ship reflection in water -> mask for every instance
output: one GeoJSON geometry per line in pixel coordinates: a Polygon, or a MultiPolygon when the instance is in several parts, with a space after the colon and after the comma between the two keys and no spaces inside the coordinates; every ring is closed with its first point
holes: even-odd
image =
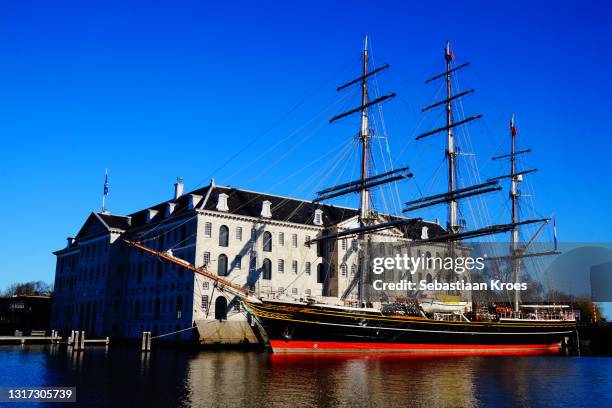
{"type": "Polygon", "coordinates": [[[368,356],[340,357],[319,355],[294,357],[250,352],[203,352],[157,348],[149,355],[143,355],[133,347],[115,347],[108,350],[92,348],[78,355],[56,346],[4,347],[0,348],[1,373],[0,386],[77,386],[77,406],[98,407],[142,406],[221,407],[391,407],[399,406],[458,407],[504,406],[612,406],[612,358],[566,357],[429,358],[368,356]]]}

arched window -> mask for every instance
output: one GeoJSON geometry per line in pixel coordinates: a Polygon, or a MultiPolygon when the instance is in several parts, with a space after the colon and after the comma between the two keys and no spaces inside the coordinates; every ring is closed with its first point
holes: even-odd
{"type": "Polygon", "coordinates": [[[347,275],[347,270],[348,268],[346,264],[344,263],[342,264],[341,265],[341,275],[344,277],[348,276],[347,275]]]}
{"type": "Polygon", "coordinates": [[[225,254],[221,254],[218,258],[218,276],[227,276],[228,268],[228,259],[226,255],[225,254]]]}
{"type": "Polygon", "coordinates": [[[222,296],[218,296],[215,302],[215,319],[220,320],[226,320],[227,318],[227,300],[224,296],[220,295],[222,296]]]}
{"type": "Polygon", "coordinates": [[[270,260],[266,258],[263,262],[263,279],[266,280],[271,280],[272,276],[272,271],[271,262],[270,260]]]}
{"type": "Polygon", "coordinates": [[[176,317],[177,319],[181,319],[182,318],[183,306],[183,300],[182,296],[178,296],[176,302],[176,317]]]}
{"type": "Polygon", "coordinates": [[[219,246],[224,247],[228,247],[229,239],[229,230],[227,226],[223,225],[222,225],[219,230],[219,246]]]}
{"type": "Polygon", "coordinates": [[[271,252],[272,250],[272,235],[269,231],[265,231],[263,235],[263,251],[266,252],[271,252]]]}

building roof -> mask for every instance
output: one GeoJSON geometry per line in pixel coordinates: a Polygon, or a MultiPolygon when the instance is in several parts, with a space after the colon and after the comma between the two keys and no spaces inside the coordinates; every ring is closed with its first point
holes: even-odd
{"type": "MultiPolygon", "coordinates": [[[[172,217],[177,218],[188,215],[197,209],[211,211],[217,211],[217,205],[220,194],[226,194],[228,210],[222,213],[259,218],[261,217],[263,202],[270,201],[271,217],[265,219],[282,222],[287,222],[305,225],[316,226],[314,218],[315,210],[320,210],[322,215],[322,227],[329,227],[358,216],[358,209],[317,203],[300,199],[244,190],[225,186],[217,186],[211,183],[211,185],[185,193],[177,199],[166,201],[133,213],[127,216],[116,215],[105,212],[95,212],[90,215],[77,235],[77,239],[95,236],[113,229],[126,231],[144,226],[148,224],[152,226],[159,222],[168,219],[167,210],[169,206],[173,205],[172,217]],[[195,208],[191,207],[192,197],[196,197],[195,208]]],[[[439,224],[413,218],[412,222],[400,227],[406,237],[412,239],[420,239],[423,226],[427,226],[429,237],[445,234],[445,230],[439,224]]],[[[402,218],[397,216],[384,216],[388,218],[402,218]]],[[[66,248],[58,252],[64,252],[66,248]]]]}
{"type": "Polygon", "coordinates": [[[109,228],[113,228],[117,229],[126,230],[130,227],[130,217],[127,216],[113,215],[109,213],[102,212],[97,214],[104,222],[109,228]]]}

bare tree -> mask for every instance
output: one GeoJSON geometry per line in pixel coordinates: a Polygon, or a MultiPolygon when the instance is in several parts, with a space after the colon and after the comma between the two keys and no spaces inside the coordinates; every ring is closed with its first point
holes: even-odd
{"type": "Polygon", "coordinates": [[[31,282],[19,283],[14,283],[7,287],[3,293],[4,296],[14,296],[37,295],[51,295],[53,292],[53,287],[52,285],[42,281],[29,281],[31,282]]]}

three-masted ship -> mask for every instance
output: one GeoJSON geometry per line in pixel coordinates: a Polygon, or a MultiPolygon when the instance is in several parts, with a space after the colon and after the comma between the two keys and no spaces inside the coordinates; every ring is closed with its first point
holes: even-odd
{"type": "MultiPolygon", "coordinates": [[[[562,306],[548,305],[522,305],[518,290],[510,307],[489,308],[485,316],[471,309],[470,302],[455,297],[451,302],[432,298],[421,300],[411,298],[407,294],[396,299],[384,298],[372,303],[366,298],[367,262],[361,264],[350,290],[357,290],[357,300],[347,302],[348,290],[336,303],[313,298],[294,299],[286,295],[277,299],[260,297],[245,287],[240,286],[165,252],[158,252],[137,242],[125,241],[128,245],[216,281],[220,289],[239,297],[246,309],[262,329],[273,353],[395,353],[413,355],[525,355],[558,353],[576,330],[575,314],[562,306]]],[[[447,191],[407,202],[406,213],[437,205],[447,205],[447,222],[445,232],[432,237],[424,236],[416,244],[444,244],[452,255],[466,250],[465,240],[494,234],[511,233],[510,262],[515,283],[520,281],[521,258],[547,255],[557,252],[529,253],[525,245],[519,243],[518,228],[524,225],[549,223],[547,218],[519,220],[517,208],[519,199],[518,186],[524,175],[536,170],[517,170],[515,157],[530,150],[515,150],[516,127],[512,118],[509,128],[511,151],[494,159],[510,159],[510,173],[467,187],[459,187],[457,183],[455,129],[482,117],[477,114],[457,121],[453,116],[453,103],[474,90],[454,91],[450,75],[470,65],[466,63],[454,66],[454,56],[448,43],[444,50],[445,72],[428,79],[426,83],[443,80],[445,84],[445,99],[424,107],[423,111],[439,108],[445,109],[445,125],[417,136],[417,140],[440,134],[446,134],[447,191]],[[512,204],[512,222],[468,230],[458,217],[458,203],[463,199],[500,190],[501,180],[510,180],[510,197],[512,204]]],[[[338,90],[357,85],[361,87],[361,105],[332,118],[330,123],[352,115],[360,115],[361,174],[359,179],[319,191],[316,202],[355,193],[359,194],[359,225],[355,228],[335,231],[312,239],[313,244],[348,238],[356,238],[362,248],[367,248],[372,234],[403,227],[413,222],[414,218],[394,216],[382,217],[371,209],[371,191],[373,187],[412,177],[406,167],[371,175],[370,154],[371,134],[368,123],[368,110],[396,95],[392,93],[370,100],[368,93],[368,84],[372,77],[390,66],[386,65],[369,70],[367,40],[362,57],[362,72],[360,77],[340,86],[338,90]]]]}

